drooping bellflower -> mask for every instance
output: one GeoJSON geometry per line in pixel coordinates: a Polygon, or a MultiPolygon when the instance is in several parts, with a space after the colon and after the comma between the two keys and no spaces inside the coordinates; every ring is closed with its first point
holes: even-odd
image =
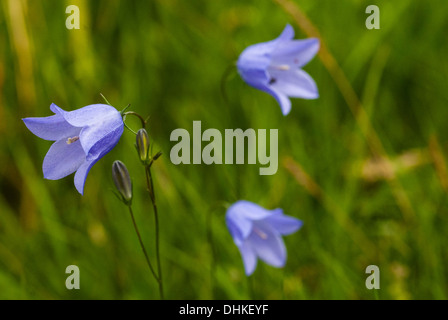
{"type": "Polygon", "coordinates": [[[283,114],[286,115],[291,111],[291,104],[289,97],[309,99],[314,99],[318,98],[318,90],[316,84],[309,74],[300,69],[305,65],[315,56],[319,49],[320,44],[318,38],[312,38],[300,40],[293,40],[294,36],[294,29],[288,24],[279,37],[271,41],[257,44],[247,47],[241,54],[237,62],[237,69],[243,80],[251,86],[268,93],[274,97],[280,105],[283,114]]]}
{"type": "Polygon", "coordinates": [[[46,117],[38,117],[24,118],[23,120],[28,129],[37,136],[45,140],[55,141],[51,146],[43,161],[43,170],[44,178],[52,180],[58,180],[76,171],[74,182],[75,186],[79,193],[83,194],[85,182],[88,174],[93,165],[113,148],[118,142],[123,132],[124,125],[121,114],[113,106],[102,104],[94,104],[72,111],[65,111],[52,103],[50,108],[54,115],[46,117]]]}
{"type": "Polygon", "coordinates": [[[298,219],[284,214],[282,209],[268,210],[254,203],[248,201],[240,200],[230,206],[227,211],[226,216],[226,223],[232,237],[240,252],[242,257],[246,275],[251,275],[254,271],[257,265],[258,258],[275,267],[282,267],[286,264],[287,252],[281,235],[287,235],[296,232],[302,225],[302,221],[298,219]]]}

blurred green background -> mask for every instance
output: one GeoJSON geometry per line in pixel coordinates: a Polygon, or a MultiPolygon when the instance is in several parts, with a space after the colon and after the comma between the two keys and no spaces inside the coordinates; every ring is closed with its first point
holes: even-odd
{"type": "MultiPolygon", "coordinates": [[[[148,128],[155,151],[164,152],[153,168],[156,196],[160,214],[162,263],[166,299],[447,299],[448,181],[446,158],[448,143],[448,59],[448,2],[443,0],[424,1],[333,1],[329,0],[261,1],[154,0],[150,1],[88,0],[0,0],[0,299],[159,299],[157,287],[146,265],[126,208],[113,194],[111,163],[118,158],[127,165],[134,183],[134,213],[152,260],[154,256],[154,217],[144,182],[144,172],[134,149],[134,135],[126,130],[117,147],[95,165],[87,178],[84,197],[75,192],[72,175],[57,181],[43,180],[41,164],[51,142],[39,139],[27,130],[20,118],[49,116],[51,102],[68,111],[103,101],[100,92],[119,110],[130,104],[132,110],[150,118],[148,128]],[[292,99],[292,112],[285,118],[273,97],[247,86],[234,71],[224,82],[227,101],[222,92],[223,77],[243,49],[252,44],[275,39],[289,22],[295,29],[297,38],[309,37],[296,10],[306,15],[320,35],[330,54],[314,58],[304,69],[315,79],[321,95],[317,100],[292,99]],[[173,165],[169,160],[171,131],[179,127],[192,131],[192,121],[201,119],[203,128],[279,129],[279,170],[274,176],[259,176],[259,165],[173,165]],[[277,269],[260,262],[253,276],[246,278],[240,255],[226,227],[224,202],[231,203],[242,198],[271,209],[281,207],[285,213],[305,221],[301,230],[284,238],[289,253],[285,268],[277,269]],[[373,4],[380,6],[381,30],[370,30],[365,28],[366,6],[373,4]],[[381,290],[368,290],[365,286],[367,265],[377,265],[381,272],[381,290]],[[80,290],[65,289],[65,267],[74,264],[80,268],[80,290]],[[80,8],[81,30],[67,30],[65,8],[72,3],[80,8]],[[352,88],[362,105],[344,99],[352,88]],[[328,62],[336,61],[341,69],[328,62]]],[[[129,117],[129,125],[137,130],[139,123],[129,117]]]]}

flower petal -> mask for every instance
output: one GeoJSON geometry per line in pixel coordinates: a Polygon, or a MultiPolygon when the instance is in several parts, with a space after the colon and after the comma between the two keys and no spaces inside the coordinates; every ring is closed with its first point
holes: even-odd
{"type": "Polygon", "coordinates": [[[285,93],[278,91],[280,90],[274,89],[271,85],[270,87],[266,87],[264,91],[268,93],[274,97],[276,99],[280,106],[283,115],[288,115],[291,110],[291,102],[287,95],[285,93]]]}
{"type": "Polygon", "coordinates": [[[319,50],[320,46],[319,39],[315,38],[311,38],[307,39],[299,40],[294,40],[286,42],[283,42],[276,47],[276,50],[272,54],[272,60],[271,65],[286,65],[291,66],[302,67],[312,60],[319,50]]]}
{"type": "Polygon", "coordinates": [[[275,80],[270,86],[273,90],[284,94],[288,96],[293,97],[308,99],[315,99],[319,97],[317,86],[313,79],[304,71],[300,69],[280,70],[270,67],[269,72],[270,76],[275,80]]]}
{"type": "Polygon", "coordinates": [[[89,172],[92,167],[99,159],[92,159],[94,160],[87,161],[82,164],[78,169],[76,172],[74,179],[74,183],[77,190],[82,196],[83,194],[86,179],[89,172]]]}
{"type": "Polygon", "coordinates": [[[79,109],[71,111],[66,111],[60,108],[53,103],[50,108],[54,112],[63,116],[67,122],[71,124],[72,126],[81,127],[98,124],[106,121],[110,118],[116,118],[117,114],[121,119],[120,113],[113,107],[109,105],[101,104],[97,104],[89,105],[79,109]]]}
{"type": "Polygon", "coordinates": [[[242,245],[238,246],[239,249],[241,254],[245,270],[245,274],[248,276],[252,274],[255,270],[257,265],[257,258],[255,253],[253,249],[252,249],[249,241],[245,241],[242,245]]]}
{"type": "Polygon", "coordinates": [[[226,223],[236,245],[238,246],[242,245],[243,241],[248,237],[252,229],[252,221],[248,219],[243,215],[239,212],[237,203],[236,203],[229,207],[226,213],[226,223]]]}
{"type": "Polygon", "coordinates": [[[250,241],[252,247],[256,253],[259,258],[266,262],[266,263],[275,267],[283,267],[285,264],[287,255],[285,246],[281,235],[276,232],[272,227],[265,223],[261,223],[257,221],[254,224],[253,232],[252,232],[247,241],[250,241]]]}
{"type": "Polygon", "coordinates": [[[45,117],[34,117],[26,118],[22,119],[29,130],[34,134],[40,138],[45,140],[56,141],[63,138],[74,136],[79,132],[79,128],[74,127],[67,122],[65,120],[60,114],[56,114],[51,116],[45,117]]]}
{"type": "Polygon", "coordinates": [[[239,200],[231,206],[229,207],[229,211],[234,212],[235,215],[238,215],[245,218],[245,219],[252,220],[261,220],[267,217],[271,214],[270,210],[268,210],[256,204],[249,201],[243,200],[239,200]]]}
{"type": "Polygon", "coordinates": [[[287,24],[281,34],[276,40],[285,41],[292,40],[294,37],[294,30],[292,26],[288,24],[287,24]]]}
{"type": "Polygon", "coordinates": [[[288,23],[285,28],[280,35],[280,36],[273,40],[252,45],[246,48],[240,55],[238,65],[241,62],[251,63],[255,66],[264,65],[267,67],[266,63],[269,63],[271,55],[276,48],[280,45],[288,42],[294,38],[294,30],[288,23]]]}
{"type": "Polygon", "coordinates": [[[81,144],[87,156],[87,160],[89,160],[103,156],[111,150],[118,142],[123,132],[124,128],[121,116],[117,111],[118,117],[110,117],[104,120],[104,122],[98,125],[92,125],[83,128],[80,134],[80,138],[81,144]]]}
{"type": "Polygon", "coordinates": [[[65,139],[61,139],[52,144],[43,161],[43,168],[44,178],[52,180],[60,179],[76,171],[85,161],[85,155],[79,140],[76,141],[70,144],[67,144],[65,139]]]}
{"type": "Polygon", "coordinates": [[[259,66],[251,67],[250,62],[246,64],[238,65],[238,70],[241,77],[246,83],[255,88],[259,90],[265,91],[266,86],[269,80],[269,76],[266,70],[267,66],[259,69],[259,66]]]}
{"type": "Polygon", "coordinates": [[[237,69],[244,81],[250,85],[260,90],[268,83],[269,79],[266,70],[271,63],[271,57],[278,46],[282,46],[283,43],[288,43],[294,36],[294,29],[288,24],[279,37],[273,40],[266,42],[255,44],[248,47],[241,53],[237,62],[237,69]]]}
{"type": "Polygon", "coordinates": [[[288,216],[283,214],[281,209],[272,210],[279,214],[274,214],[266,218],[264,222],[268,224],[275,230],[282,235],[286,235],[291,234],[295,232],[300,229],[303,224],[302,221],[294,217],[288,216]]]}
{"type": "Polygon", "coordinates": [[[101,158],[111,150],[113,149],[118,142],[123,132],[123,128],[119,128],[108,134],[91,147],[90,151],[86,158],[87,161],[78,169],[75,175],[75,186],[79,193],[83,195],[84,186],[88,174],[92,166],[101,158]]]}

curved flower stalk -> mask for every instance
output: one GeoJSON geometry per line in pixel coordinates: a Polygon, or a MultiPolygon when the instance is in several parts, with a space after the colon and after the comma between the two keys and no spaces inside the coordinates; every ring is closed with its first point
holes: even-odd
{"type": "Polygon", "coordinates": [[[76,172],[74,179],[75,186],[79,193],[83,194],[85,182],[89,171],[95,163],[116,146],[122,134],[124,126],[121,114],[113,106],[102,104],[94,104],[72,111],[67,112],[52,103],[50,108],[55,114],[48,117],[35,117],[22,119],[29,130],[37,136],[45,140],[55,141],[51,146],[43,161],[43,169],[44,179],[57,180],[76,172]]]}
{"type": "Polygon", "coordinates": [[[149,256],[145,247],[136,222],[132,208],[133,191],[132,182],[128,171],[124,163],[119,160],[114,161],[112,168],[112,174],[114,182],[118,192],[117,196],[128,208],[139,242],[149,268],[154,278],[158,283],[160,298],[164,299],[163,281],[160,254],[159,229],[159,219],[153,181],[151,173],[151,165],[163,154],[160,152],[153,156],[149,136],[145,128],[147,121],[138,113],[131,111],[124,112],[127,108],[120,112],[123,120],[123,125],[136,135],[136,142],[135,146],[140,160],[145,169],[146,185],[152,204],[154,212],[155,224],[155,247],[157,262],[157,271],[152,265],[149,256]],[[140,119],[142,126],[137,132],[134,131],[126,125],[125,120],[128,115],[132,115],[140,119]]]}
{"type": "Polygon", "coordinates": [[[284,215],[282,209],[268,210],[258,205],[248,201],[240,200],[229,207],[226,214],[226,223],[235,243],[239,249],[243,260],[246,275],[250,275],[255,271],[257,264],[257,258],[259,258],[268,264],[275,267],[282,267],[286,264],[287,252],[281,235],[287,235],[296,232],[303,224],[301,220],[290,216],[284,215]]]}
{"type": "Polygon", "coordinates": [[[300,69],[305,65],[315,56],[319,49],[320,44],[318,38],[313,38],[301,40],[293,40],[294,36],[294,29],[288,24],[278,38],[271,41],[257,44],[248,47],[241,54],[237,62],[237,69],[243,80],[250,85],[255,88],[268,93],[274,97],[280,105],[283,114],[286,115],[291,111],[291,104],[289,97],[309,99],[315,99],[319,97],[317,86],[309,74],[300,69]]]}

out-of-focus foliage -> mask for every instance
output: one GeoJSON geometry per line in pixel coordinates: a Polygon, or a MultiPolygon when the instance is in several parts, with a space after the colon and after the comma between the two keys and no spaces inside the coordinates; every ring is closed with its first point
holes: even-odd
{"type": "MultiPolygon", "coordinates": [[[[175,299],[429,299],[447,299],[448,181],[446,162],[448,135],[448,41],[448,1],[367,1],[293,0],[319,31],[330,53],[340,66],[363,105],[364,117],[354,117],[340,89],[340,85],[318,56],[304,68],[317,82],[321,98],[314,100],[293,99],[292,112],[285,118],[273,98],[244,84],[235,71],[223,80],[227,70],[246,46],[276,38],[288,22],[296,30],[296,38],[307,37],[296,21],[277,1],[247,1],[165,0],[143,1],[105,0],[86,1],[0,0],[0,299],[158,299],[157,285],[148,270],[126,207],[115,197],[111,169],[114,159],[125,162],[134,185],[133,209],[150,256],[154,259],[154,216],[145,185],[145,173],[134,147],[135,136],[127,129],[117,147],[93,167],[87,179],[84,197],[75,192],[72,175],[57,181],[43,180],[41,164],[51,143],[35,137],[26,128],[20,118],[48,116],[51,102],[69,111],[93,103],[103,103],[100,92],[120,111],[130,102],[132,110],[150,118],[147,126],[154,152],[164,152],[152,167],[160,220],[162,264],[166,298],[175,299]],[[170,160],[170,133],[178,127],[192,131],[193,120],[202,120],[202,129],[279,129],[279,170],[274,176],[259,176],[259,165],[173,165],[170,160]],[[289,257],[283,270],[260,263],[251,278],[245,276],[241,258],[224,223],[225,202],[230,203],[244,198],[270,209],[281,207],[285,213],[303,220],[304,226],[295,234],[285,237],[289,257]],[[381,271],[381,289],[375,293],[365,288],[366,266],[377,265],[381,271]],[[81,290],[65,289],[65,267],[77,264],[81,274],[81,290]],[[367,119],[384,152],[382,158],[374,157],[362,131],[367,119]],[[381,11],[381,30],[367,30],[365,7],[376,3],[381,11]],[[67,30],[65,8],[72,3],[80,7],[80,30],[67,30]]],[[[129,116],[128,125],[137,129],[140,123],[129,116]]]]}

